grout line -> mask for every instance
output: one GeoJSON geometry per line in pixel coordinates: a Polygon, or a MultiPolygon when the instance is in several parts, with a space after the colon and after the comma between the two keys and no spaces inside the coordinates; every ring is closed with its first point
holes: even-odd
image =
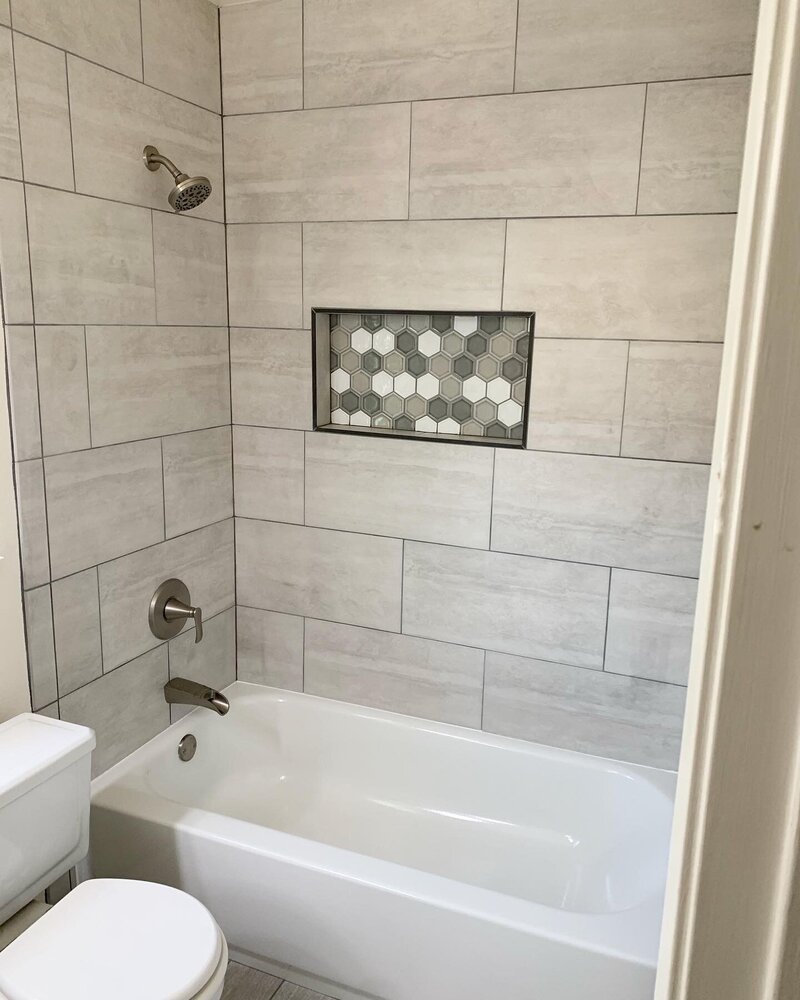
{"type": "Polygon", "coordinates": [[[164,437],[158,438],[160,445],[161,467],[162,493],[162,525],[163,541],[167,541],[167,534],[166,529],[167,525],[166,508],[166,494],[165,477],[164,450],[163,446],[164,442],[164,437]]]}
{"type": "Polygon", "coordinates": [[[72,117],[70,88],[69,71],[69,67],[66,52],[64,52],[64,62],[66,89],[68,112],[68,119],[70,135],[70,148],[73,179],[73,192],[77,192],[77,185],[75,165],[74,138],[72,117]]]}
{"type": "MultiPolygon", "coordinates": [[[[93,448],[92,410],[90,388],[88,353],[88,338],[85,324],[83,327],[84,351],[86,370],[87,415],[90,449],[93,448]]],[[[44,456],[44,445],[42,451],[44,456]]],[[[70,453],[66,451],[64,454],[70,453]]]]}
{"type": "Polygon", "coordinates": [[[508,219],[506,219],[504,229],[504,240],[500,290],[501,294],[500,301],[500,311],[504,311],[505,281],[507,257],[508,235],[508,219]]]}
{"type": "Polygon", "coordinates": [[[605,616],[605,622],[603,648],[602,661],[602,671],[606,672],[605,664],[606,660],[610,611],[611,588],[612,570],[610,567],[608,573],[608,585],[607,602],[605,616]]]}
{"type": "Polygon", "coordinates": [[[101,677],[105,672],[105,657],[103,637],[103,626],[102,603],[100,590],[99,569],[96,565],[94,569],[96,581],[96,587],[98,607],[98,617],[99,635],[101,662],[101,677]]]}
{"type": "Polygon", "coordinates": [[[302,432],[303,450],[303,525],[307,526],[307,451],[306,447],[308,432],[302,432]]]}
{"type": "MultiPolygon", "coordinates": [[[[737,208],[727,211],[686,212],[616,213],[567,214],[535,214],[506,216],[496,215],[476,216],[422,217],[406,218],[390,217],[380,218],[322,219],[294,218],[240,221],[229,221],[227,225],[236,227],[257,226],[262,227],[295,225],[336,226],[376,225],[419,223],[501,222],[516,221],[602,220],[648,218],[656,220],[661,219],[704,218],[726,216],[737,217],[737,208]]],[[[125,202],[119,202],[137,207],[151,207],[125,202]]],[[[87,197],[96,197],[102,200],[109,200],[99,196],[83,195],[87,197]]],[[[220,220],[207,219],[211,222],[220,220]]],[[[468,308],[460,311],[469,312],[468,308]]],[[[46,185],[37,184],[40,188],[46,185]]]]}
{"type": "Polygon", "coordinates": [[[409,145],[408,168],[407,203],[407,220],[411,222],[411,188],[412,166],[413,134],[413,109],[414,105],[411,101],[409,104],[409,145]]]}
{"type": "Polygon", "coordinates": [[[485,701],[486,685],[486,667],[488,651],[484,648],[483,653],[483,665],[481,691],[481,706],[480,727],[481,731],[483,730],[484,722],[485,701]]]}
{"type": "Polygon", "coordinates": [[[301,0],[301,89],[301,109],[305,110],[305,0],[301,0]]]}
{"type": "Polygon", "coordinates": [[[405,559],[405,549],[406,539],[402,539],[402,543],[400,567],[400,632],[403,633],[404,612],[405,608],[404,603],[404,593],[405,571],[406,566],[405,559]]]}
{"type": "Polygon", "coordinates": [[[94,445],[87,448],[80,448],[62,451],[49,452],[40,456],[15,462],[18,465],[66,455],[78,454],[100,449],[118,447],[149,441],[160,440],[164,438],[177,437],[187,434],[191,434],[231,427],[229,423],[204,427],[190,428],[186,430],[139,438],[129,439],[94,445]]]}
{"type": "Polygon", "coordinates": [[[512,79],[512,92],[517,93],[516,81],[517,77],[517,64],[518,58],[519,36],[520,8],[520,0],[517,0],[516,9],[515,27],[514,48],[512,79]]]}
{"type": "Polygon", "coordinates": [[[642,116],[642,130],[639,155],[639,163],[634,213],[638,216],[638,212],[642,172],[643,155],[645,132],[647,109],[647,104],[649,89],[649,84],[646,84],[644,96],[642,116]]]}
{"type": "Polygon", "coordinates": [[[142,0],[139,0],[139,17],[140,39],[141,61],[141,82],[144,83],[145,75],[145,52],[143,28],[143,17],[142,0]]]}
{"type": "Polygon", "coordinates": [[[156,326],[160,326],[158,318],[158,283],[156,269],[156,257],[154,227],[154,213],[152,208],[150,214],[151,244],[151,254],[153,281],[153,306],[156,326]]]}
{"type": "Polygon", "coordinates": [[[496,464],[497,450],[493,451],[492,472],[490,494],[489,517],[488,551],[492,551],[492,537],[494,506],[494,492],[495,486],[496,464]]]}
{"type": "MultiPolygon", "coordinates": [[[[623,402],[620,423],[620,428],[618,457],[622,458],[627,457],[622,455],[627,398],[631,348],[631,343],[629,340],[626,356],[626,366],[623,395],[623,402]]],[[[658,461],[667,461],[660,459],[655,459],[658,461]]]]}

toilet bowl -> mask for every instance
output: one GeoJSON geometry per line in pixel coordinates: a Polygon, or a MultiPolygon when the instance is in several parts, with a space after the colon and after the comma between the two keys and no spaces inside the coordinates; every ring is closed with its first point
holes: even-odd
{"type": "Polygon", "coordinates": [[[224,936],[206,907],[184,892],[161,884],[119,879],[99,879],[83,882],[0,953],[0,1000],[194,1000],[220,1000],[229,954],[224,936]]]}

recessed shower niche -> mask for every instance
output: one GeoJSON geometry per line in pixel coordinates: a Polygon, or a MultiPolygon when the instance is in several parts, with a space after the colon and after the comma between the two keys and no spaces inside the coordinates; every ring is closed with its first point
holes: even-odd
{"type": "Polygon", "coordinates": [[[313,308],[312,313],[314,373],[314,429],[322,431],[409,437],[524,448],[527,435],[534,314],[530,313],[486,312],[359,311],[313,308]]]}

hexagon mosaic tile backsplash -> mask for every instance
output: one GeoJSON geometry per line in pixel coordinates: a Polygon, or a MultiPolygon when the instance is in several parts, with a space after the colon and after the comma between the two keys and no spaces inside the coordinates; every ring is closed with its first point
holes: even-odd
{"type": "MultiPolygon", "coordinates": [[[[328,322],[318,323],[320,316],[315,310],[315,338],[329,335],[330,364],[328,373],[317,371],[317,379],[329,376],[330,403],[318,423],[328,429],[374,430],[429,438],[470,439],[492,444],[523,445],[526,427],[532,323],[531,314],[505,313],[336,312],[323,313],[328,322]]],[[[318,383],[318,392],[328,391],[318,383]]]]}

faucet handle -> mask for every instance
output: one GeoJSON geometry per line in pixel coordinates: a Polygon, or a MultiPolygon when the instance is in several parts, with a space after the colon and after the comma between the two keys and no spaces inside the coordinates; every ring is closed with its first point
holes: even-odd
{"type": "Polygon", "coordinates": [[[164,617],[167,622],[185,620],[191,618],[194,622],[196,629],[195,643],[202,641],[203,635],[203,629],[202,608],[188,605],[182,601],[171,597],[164,605],[164,617]]]}
{"type": "Polygon", "coordinates": [[[149,616],[150,629],[158,639],[171,639],[179,633],[187,620],[191,619],[196,626],[195,643],[199,643],[203,637],[203,617],[201,608],[192,606],[188,589],[182,581],[174,578],[165,581],[157,588],[150,603],[149,616]]]}

